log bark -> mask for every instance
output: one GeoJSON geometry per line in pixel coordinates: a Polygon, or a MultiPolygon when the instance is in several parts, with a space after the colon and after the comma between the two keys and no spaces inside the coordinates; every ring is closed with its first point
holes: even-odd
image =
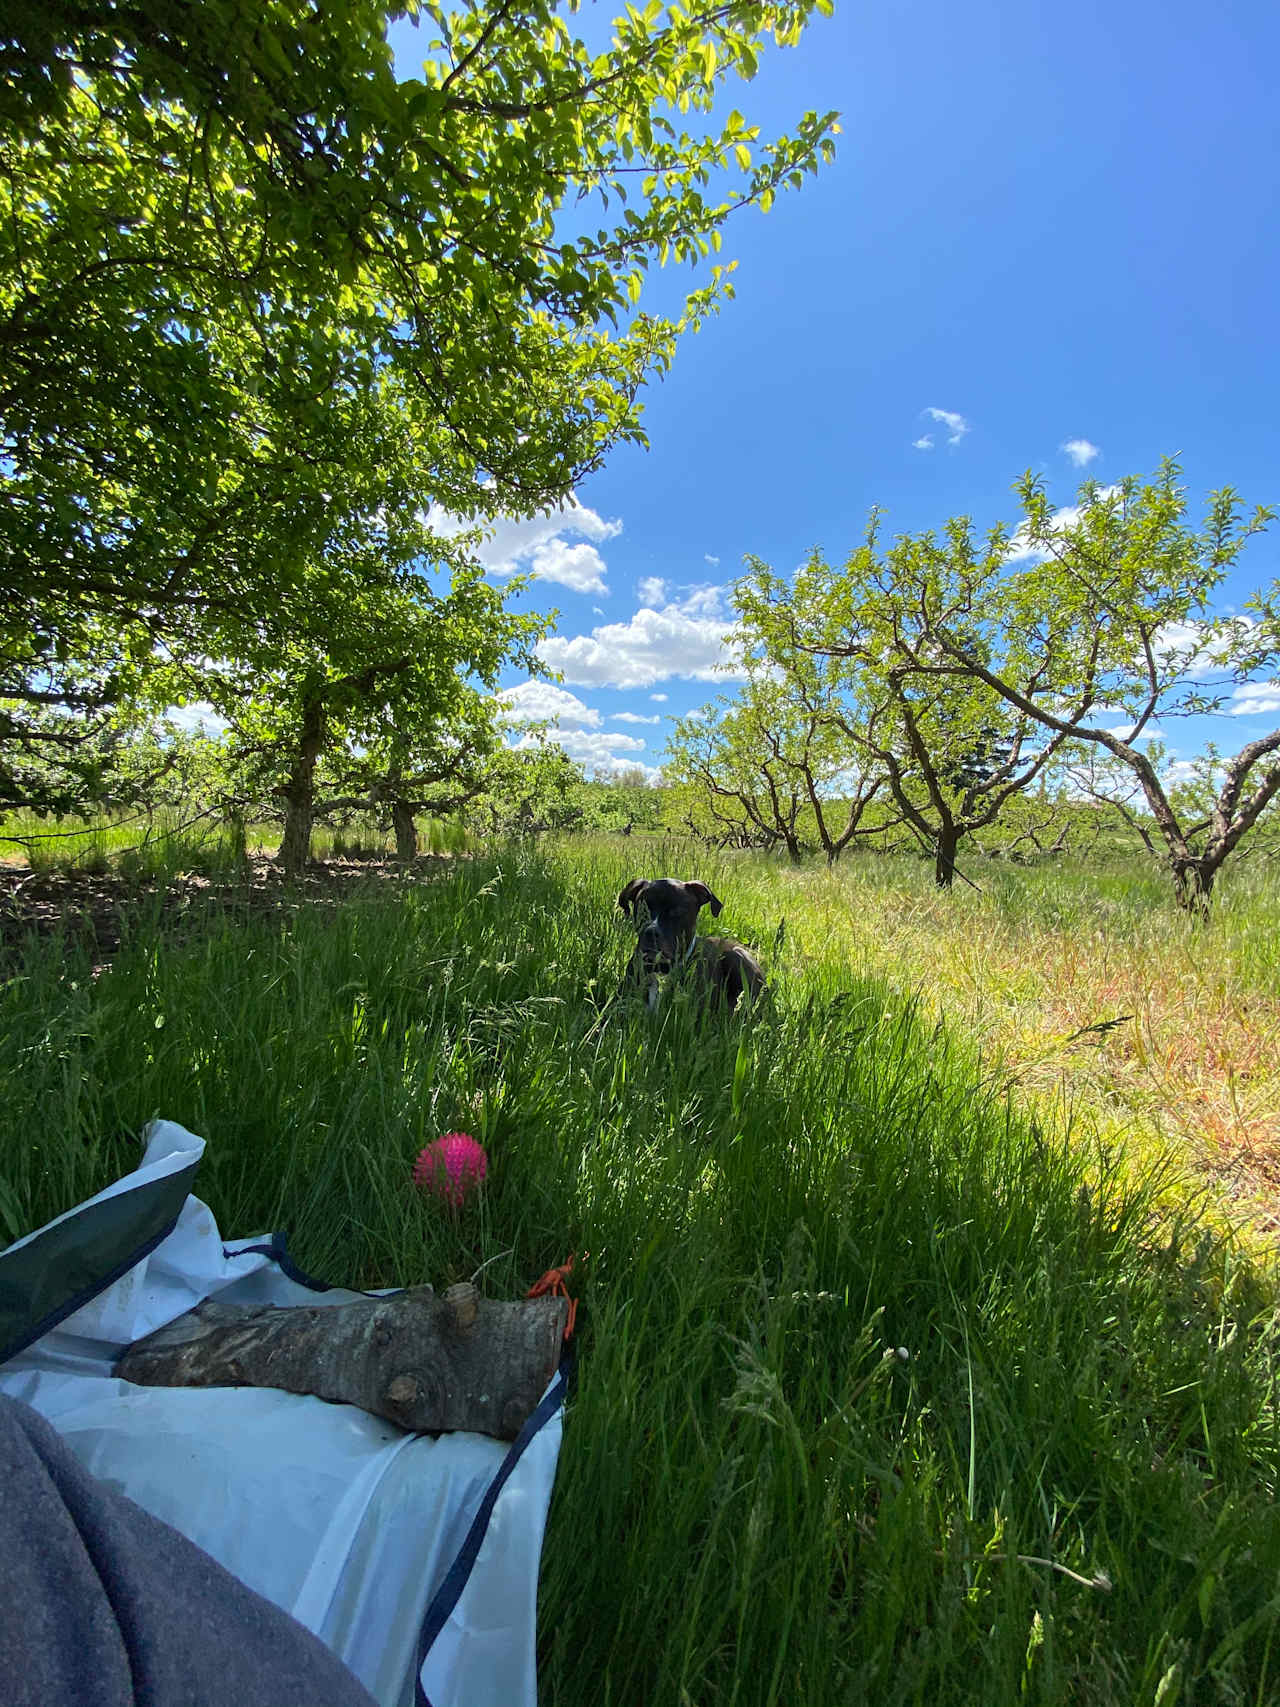
{"type": "Polygon", "coordinates": [[[115,1366],[118,1377],[141,1385],[270,1387],[355,1405],[413,1432],[476,1431],[504,1440],[513,1440],[537,1403],[558,1364],[568,1307],[563,1297],[506,1302],[483,1300],[474,1286],[461,1285],[438,1297],[429,1285],[340,1305],[290,1308],[229,1306],[213,1298],[129,1348],[115,1366]]]}

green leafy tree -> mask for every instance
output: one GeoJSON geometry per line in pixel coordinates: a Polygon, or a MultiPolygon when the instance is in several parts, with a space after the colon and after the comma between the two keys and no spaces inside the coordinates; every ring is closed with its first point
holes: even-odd
{"type": "Polygon", "coordinates": [[[286,643],[260,641],[227,662],[174,666],[152,689],[163,699],[181,683],[188,696],[209,702],[230,726],[230,761],[252,798],[276,800],[285,817],[279,860],[293,874],[307,862],[316,815],[357,805],[390,811],[407,858],[413,813],[470,797],[482,784],[484,762],[495,746],[491,694],[499,669],[511,658],[529,668],[534,644],[546,628],[542,618],[507,610],[504,593],[486,583],[478,567],[461,560],[443,592],[412,571],[387,584],[376,579],[372,563],[356,591],[320,576],[309,586],[309,618],[286,643]]]}
{"type": "Polygon", "coordinates": [[[338,810],[363,809],[389,819],[395,836],[397,858],[410,862],[419,854],[417,817],[449,818],[460,814],[488,785],[500,741],[491,695],[466,682],[457,682],[449,695],[448,716],[442,715],[438,699],[429,725],[418,717],[421,706],[411,682],[399,683],[380,715],[369,745],[348,740],[329,755],[324,783],[332,782],[335,796],[323,798],[316,810],[328,815],[338,810]]]}
{"type": "Polygon", "coordinates": [[[1069,755],[1064,750],[1050,777],[1044,777],[1036,788],[1010,798],[1002,812],[992,841],[983,840],[984,852],[1024,864],[1072,852],[1082,854],[1099,847],[1106,816],[1098,806],[1082,798],[1072,785],[1069,755]]]}
{"type": "Polygon", "coordinates": [[[687,815],[690,827],[705,835],[709,823],[712,838],[726,845],[773,847],[781,843],[793,860],[800,860],[804,851],[800,821],[805,799],[798,773],[780,763],[776,750],[757,749],[751,709],[722,696],[717,704],[705,706],[675,721],[664,756],[664,769],[679,793],[692,798],[695,809],[687,815]]]}
{"type": "Polygon", "coordinates": [[[920,614],[930,601],[964,621],[965,578],[931,535],[898,538],[884,551],[879,542],[879,518],[873,514],[864,543],[836,568],[815,551],[790,581],[779,577],[757,559],[734,591],[747,641],[789,682],[804,684],[818,659],[836,665],[824,682],[823,716],[860,756],[865,774],[877,783],[882,776],[902,821],[934,855],[936,882],[946,888],[954,881],[958,848],[965,837],[994,824],[1009,801],[1036,782],[1053,759],[1062,737],[1044,736],[1034,717],[1012,712],[998,693],[940,665],[934,637],[920,614]]]}
{"type": "Polygon", "coordinates": [[[873,770],[843,725],[847,707],[831,687],[832,671],[811,657],[793,654],[789,671],[769,657],[767,670],[758,644],[750,675],[741,691],[676,722],[664,762],[665,775],[692,800],[691,822],[703,819],[718,837],[745,845],[782,846],[794,862],[816,843],[832,865],[864,826],[865,812],[884,785],[884,770],[873,770]]]}
{"type": "MultiPolygon", "coordinates": [[[[173,834],[179,825],[206,825],[231,815],[232,791],[224,745],[200,728],[188,728],[149,716],[144,707],[135,705],[119,710],[89,732],[76,762],[85,776],[93,775],[93,793],[100,810],[118,828],[129,828],[139,846],[173,834]]],[[[27,852],[54,847],[80,833],[54,824],[47,812],[39,827],[11,821],[0,840],[27,852]]],[[[53,789],[66,781],[60,764],[49,769],[53,789]]]]}
{"type": "Polygon", "coordinates": [[[661,788],[653,784],[642,766],[634,765],[615,771],[599,771],[585,784],[583,792],[583,828],[630,836],[636,829],[653,833],[661,828],[663,819],[663,800],[661,788]]]}
{"type": "Polygon", "coordinates": [[[1143,751],[1150,739],[1179,718],[1221,711],[1241,686],[1273,677],[1280,659],[1279,582],[1251,597],[1240,616],[1216,615],[1212,604],[1249,538],[1265,527],[1274,513],[1260,507],[1247,520],[1232,488],[1210,494],[1202,525],[1190,525],[1180,467],[1167,460],[1148,481],[1130,478],[1111,488],[1085,483],[1072,510],[1061,514],[1051,507],[1042,481],[1028,473],[1016,487],[1026,514],[1013,535],[1001,526],[977,543],[966,520],[950,524],[945,543],[930,542],[925,556],[934,570],[917,581],[919,618],[935,651],[918,666],[929,677],[972,685],[974,692],[997,695],[1014,718],[1035,721],[1050,742],[1070,742],[1100,756],[1093,775],[1112,779],[1105,793],[1114,803],[1123,799],[1125,777],[1151,819],[1151,845],[1160,849],[1180,905],[1198,911],[1207,907],[1218,871],[1280,792],[1280,729],[1246,743],[1233,757],[1215,757],[1198,790],[1181,794],[1160,749],[1143,751]]]}
{"type": "Polygon", "coordinates": [[[584,822],[586,782],[581,766],[543,731],[529,730],[517,746],[499,745],[488,765],[484,790],[467,807],[466,822],[482,833],[491,836],[527,835],[578,828],[584,822]]]}
{"type": "Polygon", "coordinates": [[[572,34],[574,8],[540,0],[422,7],[423,74],[397,81],[386,39],[388,4],[148,0],[129,7],[21,0],[0,23],[0,585],[0,787],[8,800],[51,805],[84,796],[93,768],[77,769],[85,723],[143,689],[158,659],[240,656],[249,639],[298,637],[318,573],[358,591],[338,540],[395,507],[475,517],[530,512],[559,500],[621,440],[641,440],[639,391],[669,366],[678,339],[730,294],[728,270],[714,265],[674,318],[642,312],[643,275],[653,261],[709,259],[731,212],[799,181],[830,149],[831,118],[806,114],[792,135],[769,140],[719,99],[728,80],[751,78],[764,42],[794,43],[822,0],[625,11],[600,50],[572,34]],[[61,755],[61,789],[46,775],[61,755]]]}

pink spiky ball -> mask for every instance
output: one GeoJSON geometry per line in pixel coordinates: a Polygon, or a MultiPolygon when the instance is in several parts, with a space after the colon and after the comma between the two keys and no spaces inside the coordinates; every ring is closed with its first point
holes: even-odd
{"type": "Polygon", "coordinates": [[[414,1182],[456,1209],[460,1208],[470,1192],[481,1185],[487,1173],[487,1155],[482,1145],[470,1135],[463,1133],[449,1133],[434,1140],[423,1148],[416,1160],[413,1170],[414,1182]]]}

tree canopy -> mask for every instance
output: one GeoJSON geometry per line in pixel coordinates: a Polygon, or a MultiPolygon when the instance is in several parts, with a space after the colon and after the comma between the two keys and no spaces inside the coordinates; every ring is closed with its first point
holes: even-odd
{"type": "MultiPolygon", "coordinates": [[[[1086,481],[1069,511],[1053,510],[1042,480],[1027,472],[1016,485],[1025,517],[1013,533],[998,527],[978,547],[965,520],[951,525],[946,551],[929,542],[930,558],[944,557],[958,570],[957,595],[947,604],[922,581],[917,590],[922,617],[938,653],[929,668],[996,693],[1015,716],[1034,719],[1050,741],[1068,742],[1102,756],[1102,772],[1128,779],[1150,814],[1181,905],[1205,906],[1218,871],[1280,790],[1280,729],[1261,736],[1210,767],[1215,782],[1200,812],[1161,771],[1162,743],[1145,752],[1144,745],[1175,719],[1220,712],[1238,687],[1280,664],[1280,633],[1275,620],[1277,584],[1257,592],[1233,615],[1215,607],[1246,542],[1275,519],[1273,510],[1259,506],[1249,515],[1232,487],[1209,493],[1201,525],[1192,523],[1180,465],[1167,458],[1151,478],[1130,477],[1107,489],[1086,481]]],[[[1123,805],[1123,793],[1102,785],[1097,797],[1123,805]]]]}
{"type": "MultiPolygon", "coordinates": [[[[756,558],[734,589],[745,643],[761,668],[768,666],[776,684],[830,740],[842,741],[850,773],[856,758],[859,775],[852,802],[860,812],[881,786],[893,801],[897,817],[934,854],[937,882],[948,887],[956,874],[956,852],[963,838],[994,823],[1009,800],[1035,782],[1052,760],[1062,738],[1044,737],[1034,719],[1011,711],[993,689],[933,667],[937,654],[917,596],[928,544],[905,536],[882,548],[879,517],[873,513],[863,544],[835,567],[816,550],[790,579],[781,577],[756,558]]],[[[932,558],[928,570],[940,587],[953,571],[949,558],[932,558]]]]}
{"type": "Polygon", "coordinates": [[[398,80],[385,30],[402,9],[363,0],[319,7],[310,0],[20,4],[0,23],[0,450],[0,786],[9,800],[71,800],[84,783],[82,720],[127,699],[163,655],[239,657],[245,641],[295,634],[315,576],[366,582],[372,554],[384,585],[404,580],[418,560],[383,547],[432,505],[472,518],[554,504],[621,439],[641,439],[639,392],[670,364],[677,340],[731,292],[727,270],[713,264],[673,318],[643,312],[643,275],[653,261],[709,259],[730,212],[798,181],[831,150],[832,116],[803,115],[792,135],[765,140],[737,110],[720,111],[723,84],[752,77],[764,42],[792,43],[824,2],[626,9],[600,50],[573,35],[574,6],[531,0],[414,8],[425,52],[421,76],[398,80]],[[61,793],[48,778],[50,755],[63,758],[61,793]]]}
{"type": "MultiPolygon", "coordinates": [[[[664,777],[682,794],[683,817],[696,830],[705,825],[727,844],[783,847],[794,862],[816,844],[832,864],[865,828],[864,817],[885,783],[884,768],[869,763],[861,724],[851,733],[856,712],[846,672],[840,664],[780,645],[781,635],[771,623],[753,620],[762,613],[753,600],[768,572],[758,563],[753,574],[737,584],[734,595],[739,641],[748,673],[741,691],[676,721],[667,749],[664,777]]],[[[874,828],[885,829],[883,814],[874,828]]]]}
{"type": "Polygon", "coordinates": [[[786,578],[755,558],[734,586],[735,638],[749,677],[738,696],[680,722],[670,749],[672,777],[696,783],[713,815],[736,817],[798,851],[805,789],[829,859],[845,845],[821,824],[843,795],[852,813],[846,838],[865,832],[858,820],[879,788],[891,796],[901,820],[935,853],[938,883],[951,883],[960,842],[1022,807],[1020,839],[1039,847],[1059,804],[1090,802],[1116,812],[1168,869],[1181,905],[1206,906],[1217,872],[1280,794],[1280,729],[1258,736],[1227,757],[1211,746],[1196,760],[1169,758],[1166,726],[1181,718],[1225,711],[1242,685],[1272,679],[1280,663],[1280,582],[1260,589],[1227,615],[1216,607],[1246,542],[1273,519],[1266,507],[1247,515],[1232,488],[1209,494],[1202,523],[1193,524],[1179,466],[1166,460],[1151,478],[1081,486],[1075,506],[1054,510],[1041,480],[1027,473],[1016,483],[1023,519],[977,534],[969,517],[954,517],[940,530],[881,539],[881,517],[873,512],[863,543],[835,566],[818,550],[786,578]],[[805,768],[820,734],[828,757],[811,782],[805,768]]]}

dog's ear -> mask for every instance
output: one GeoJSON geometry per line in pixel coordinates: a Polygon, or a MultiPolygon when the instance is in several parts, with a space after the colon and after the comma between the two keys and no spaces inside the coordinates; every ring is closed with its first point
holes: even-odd
{"type": "Polygon", "coordinates": [[[699,907],[710,904],[714,916],[718,916],[723,911],[723,904],[715,895],[708,886],[700,882],[694,881],[685,884],[686,891],[698,900],[699,907]]]}
{"type": "Polygon", "coordinates": [[[629,882],[618,895],[617,906],[626,913],[632,912],[641,894],[648,887],[648,880],[634,879],[629,882]]]}

